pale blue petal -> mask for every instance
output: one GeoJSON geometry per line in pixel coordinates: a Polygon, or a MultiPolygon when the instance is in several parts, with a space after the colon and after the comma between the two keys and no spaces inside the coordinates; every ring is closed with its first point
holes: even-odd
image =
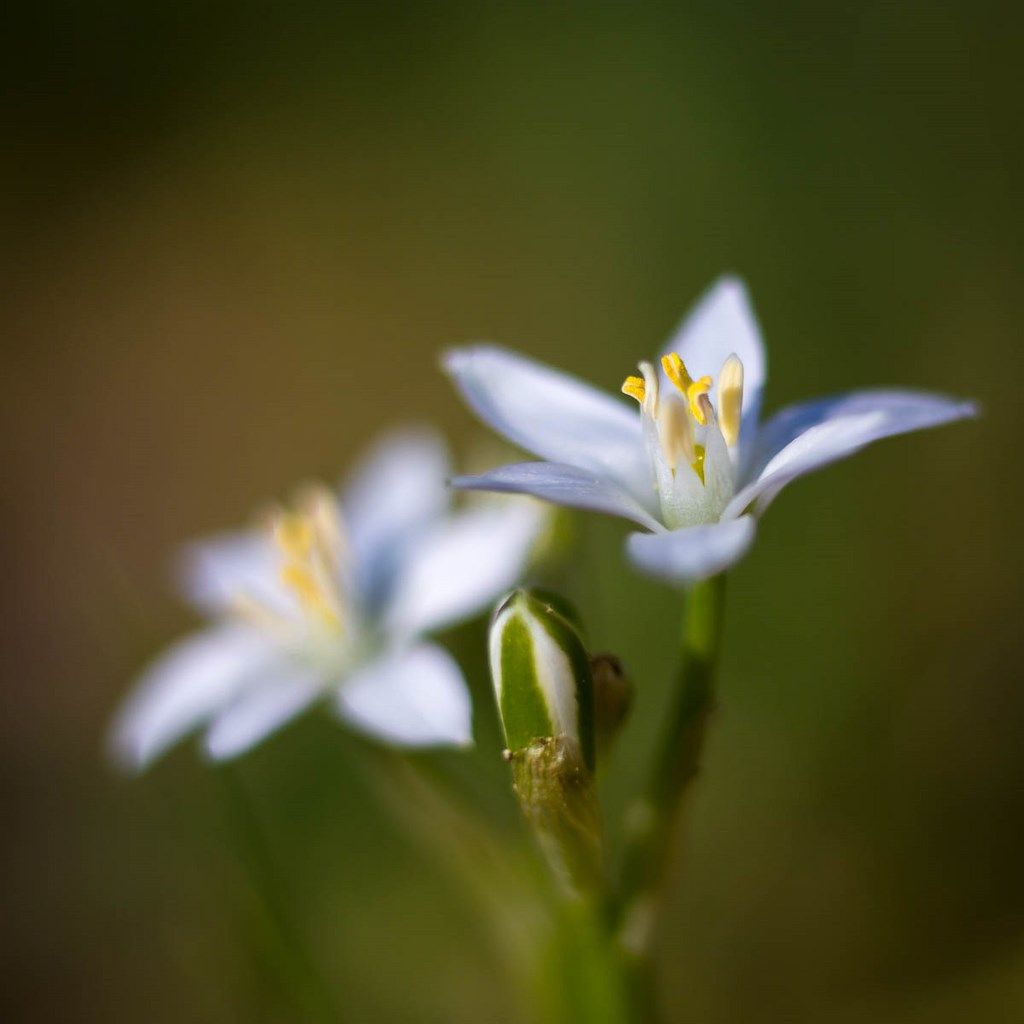
{"type": "Polygon", "coordinates": [[[740,490],[728,506],[724,516],[738,515],[754,504],[755,511],[762,512],[786,484],[800,476],[852,454],[874,441],[912,431],[933,427],[978,414],[973,403],[933,394],[892,390],[875,390],[851,393],[794,406],[781,411],[766,423],[757,441],[753,470],[754,479],[740,490]]]}
{"type": "Polygon", "coordinates": [[[380,601],[405,546],[444,515],[451,501],[446,481],[450,471],[446,448],[438,435],[431,430],[411,428],[397,431],[381,438],[352,472],[344,489],[341,502],[346,531],[352,548],[355,571],[363,598],[371,606],[380,601]]]}
{"type": "Polygon", "coordinates": [[[744,382],[742,408],[741,447],[746,446],[755,433],[767,371],[766,354],[759,326],[745,285],[737,278],[729,276],[720,279],[706,291],[686,317],[663,351],[679,353],[693,378],[709,375],[716,378],[729,355],[736,353],[744,366],[744,382]]]}
{"type": "Polygon", "coordinates": [[[323,693],[322,681],[318,672],[306,667],[280,665],[260,683],[248,688],[215,716],[204,738],[204,748],[208,756],[214,760],[225,760],[241,755],[309,708],[323,693]]]}
{"type": "Polygon", "coordinates": [[[408,550],[397,570],[389,603],[384,613],[385,627],[392,636],[406,638],[443,628],[483,611],[519,581],[537,537],[551,513],[536,500],[517,498],[493,499],[460,512],[423,533],[408,550]]]}
{"type": "Polygon", "coordinates": [[[111,749],[116,759],[127,769],[142,770],[188,733],[200,726],[264,673],[274,662],[277,652],[260,633],[240,625],[230,624],[214,627],[180,640],[163,654],[144,674],[117,713],[110,735],[111,749]]]}
{"type": "Polygon", "coordinates": [[[750,548],[756,532],[753,517],[745,516],[738,519],[717,523],[692,527],[661,534],[631,534],[627,540],[628,556],[635,566],[646,573],[666,581],[681,584],[695,583],[722,572],[740,560],[750,548]]]}
{"type": "Polygon", "coordinates": [[[391,652],[358,670],[345,681],[338,693],[337,708],[344,718],[361,730],[392,744],[415,747],[445,745],[466,746],[472,742],[470,696],[460,669],[451,656],[441,647],[431,644],[421,644],[410,649],[391,652]]]}
{"type": "Polygon", "coordinates": [[[257,531],[240,531],[222,534],[186,545],[178,558],[178,575],[184,596],[201,611],[209,615],[220,615],[236,609],[240,597],[245,597],[286,617],[296,613],[294,600],[280,582],[279,573],[280,555],[267,535],[257,531]]]}
{"type": "Polygon", "coordinates": [[[661,531],[665,528],[630,494],[608,480],[591,472],[574,466],[543,462],[533,462],[508,465],[480,475],[454,478],[452,485],[460,489],[525,494],[531,495],[561,506],[600,512],[631,520],[653,531],[661,531]]]}
{"type": "Polygon", "coordinates": [[[559,371],[496,346],[481,345],[447,352],[442,365],[476,414],[514,444],[548,461],[574,466],[611,479],[644,500],[649,488],[649,473],[639,416],[626,402],[559,371]]]}

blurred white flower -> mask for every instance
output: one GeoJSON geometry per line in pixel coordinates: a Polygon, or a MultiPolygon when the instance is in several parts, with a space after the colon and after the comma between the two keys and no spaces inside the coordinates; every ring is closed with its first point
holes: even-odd
{"type": "Polygon", "coordinates": [[[308,487],[297,494],[291,507],[270,512],[263,528],[215,538],[187,547],[181,564],[185,595],[214,621],[206,628],[177,642],[147,670],[118,712],[110,735],[114,754],[127,768],[143,769],[187,733],[205,726],[204,750],[212,759],[227,759],[243,752],[325,697],[350,724],[389,743],[412,746],[471,743],[471,704],[464,680],[451,655],[422,637],[483,610],[518,580],[546,518],[543,506],[531,501],[506,501],[451,510],[446,449],[434,433],[405,431],[385,437],[355,471],[339,499],[325,487],[308,487]]]}
{"type": "Polygon", "coordinates": [[[461,488],[533,495],[559,505],[603,512],[629,519],[649,532],[629,536],[627,554],[641,570],[673,582],[694,582],[720,572],[739,560],[753,543],[756,520],[785,485],[796,478],[853,453],[878,439],[975,415],[974,404],[937,395],[890,389],[853,392],[784,408],[762,424],[758,421],[767,364],[761,336],[743,283],[726,277],[709,290],[668,343],[659,368],[641,362],[640,375],[627,378],[621,390],[640,404],[639,418],[619,401],[577,379],[496,346],[478,345],[448,353],[444,366],[473,410],[504,437],[546,461],[509,465],[481,475],[452,481],[461,488]]]}

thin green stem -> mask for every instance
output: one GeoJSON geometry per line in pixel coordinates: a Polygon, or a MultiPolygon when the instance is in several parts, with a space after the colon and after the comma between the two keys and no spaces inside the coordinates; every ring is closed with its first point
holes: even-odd
{"type": "Polygon", "coordinates": [[[607,931],[607,920],[590,900],[565,897],[541,866],[507,835],[498,834],[471,813],[427,764],[387,749],[367,745],[352,762],[422,849],[430,853],[458,884],[459,891],[473,894],[491,930],[497,954],[505,961],[517,990],[530,998],[537,1024],[634,1024],[623,988],[618,952],[607,931]]]}
{"type": "Polygon", "coordinates": [[[319,971],[289,913],[285,887],[276,866],[264,831],[244,785],[233,766],[222,764],[217,771],[229,815],[238,855],[246,870],[249,881],[262,906],[270,933],[268,937],[282,983],[308,1019],[321,1021],[325,1024],[336,1024],[341,1018],[329,987],[319,971]]]}
{"type": "Polygon", "coordinates": [[[714,703],[714,685],[719,653],[726,578],[722,574],[695,586],[688,594],[682,637],[682,661],[669,720],[646,790],[629,811],[620,887],[613,915],[623,953],[624,966],[636,995],[639,1020],[654,1020],[650,950],[658,906],[672,852],[685,795],[699,768],[707,722],[714,703]]]}

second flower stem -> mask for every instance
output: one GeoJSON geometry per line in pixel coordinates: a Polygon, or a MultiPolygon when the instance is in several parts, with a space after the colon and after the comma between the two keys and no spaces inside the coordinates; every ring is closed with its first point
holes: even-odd
{"type": "Polygon", "coordinates": [[[714,684],[719,656],[726,576],[720,575],[696,585],[687,596],[681,646],[682,662],[666,729],[646,790],[629,811],[627,834],[615,919],[623,952],[638,991],[638,999],[649,1007],[643,1016],[652,1020],[650,948],[658,905],[672,851],[684,797],[699,768],[707,721],[714,704],[714,684]]]}

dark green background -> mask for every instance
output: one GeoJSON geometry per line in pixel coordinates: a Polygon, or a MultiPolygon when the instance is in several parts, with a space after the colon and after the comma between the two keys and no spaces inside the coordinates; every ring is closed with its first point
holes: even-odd
{"type": "MultiPolygon", "coordinates": [[[[398,419],[436,418],[469,455],[486,439],[434,367],[440,347],[476,337],[502,340],[614,389],[715,275],[733,269],[748,278],[770,347],[768,406],[866,384],[910,384],[979,398],[982,420],[888,443],[787,490],[730,586],[721,704],[663,937],[664,996],[673,1020],[692,1022],[1015,1022],[1024,1014],[1024,768],[1020,562],[1021,88],[1019,7],[986,3],[416,5],[210,4],[200,13],[166,3],[14,4],[4,33],[0,429],[4,605],[1,1017],[6,1021],[280,1021],[301,1019],[269,963],[261,913],[234,854],[221,779],[186,746],[140,782],[121,781],[103,763],[101,738],[112,709],[144,661],[193,621],[166,585],[166,563],[179,540],[242,521],[252,507],[311,474],[333,478],[378,429],[398,419]]],[[[359,774],[360,752],[339,727],[314,717],[269,742],[238,766],[289,888],[297,924],[351,1021],[515,1021],[520,1015],[471,901],[403,836],[359,774]]],[[[579,519],[589,568],[573,587],[597,642],[621,653],[639,683],[638,707],[606,788],[613,813],[643,768],[670,674],[679,598],[624,567],[619,524],[579,519]]],[[[522,841],[498,755],[477,624],[451,637],[478,691],[479,749],[467,767],[442,756],[431,767],[464,774],[513,844],[522,841]]]]}

